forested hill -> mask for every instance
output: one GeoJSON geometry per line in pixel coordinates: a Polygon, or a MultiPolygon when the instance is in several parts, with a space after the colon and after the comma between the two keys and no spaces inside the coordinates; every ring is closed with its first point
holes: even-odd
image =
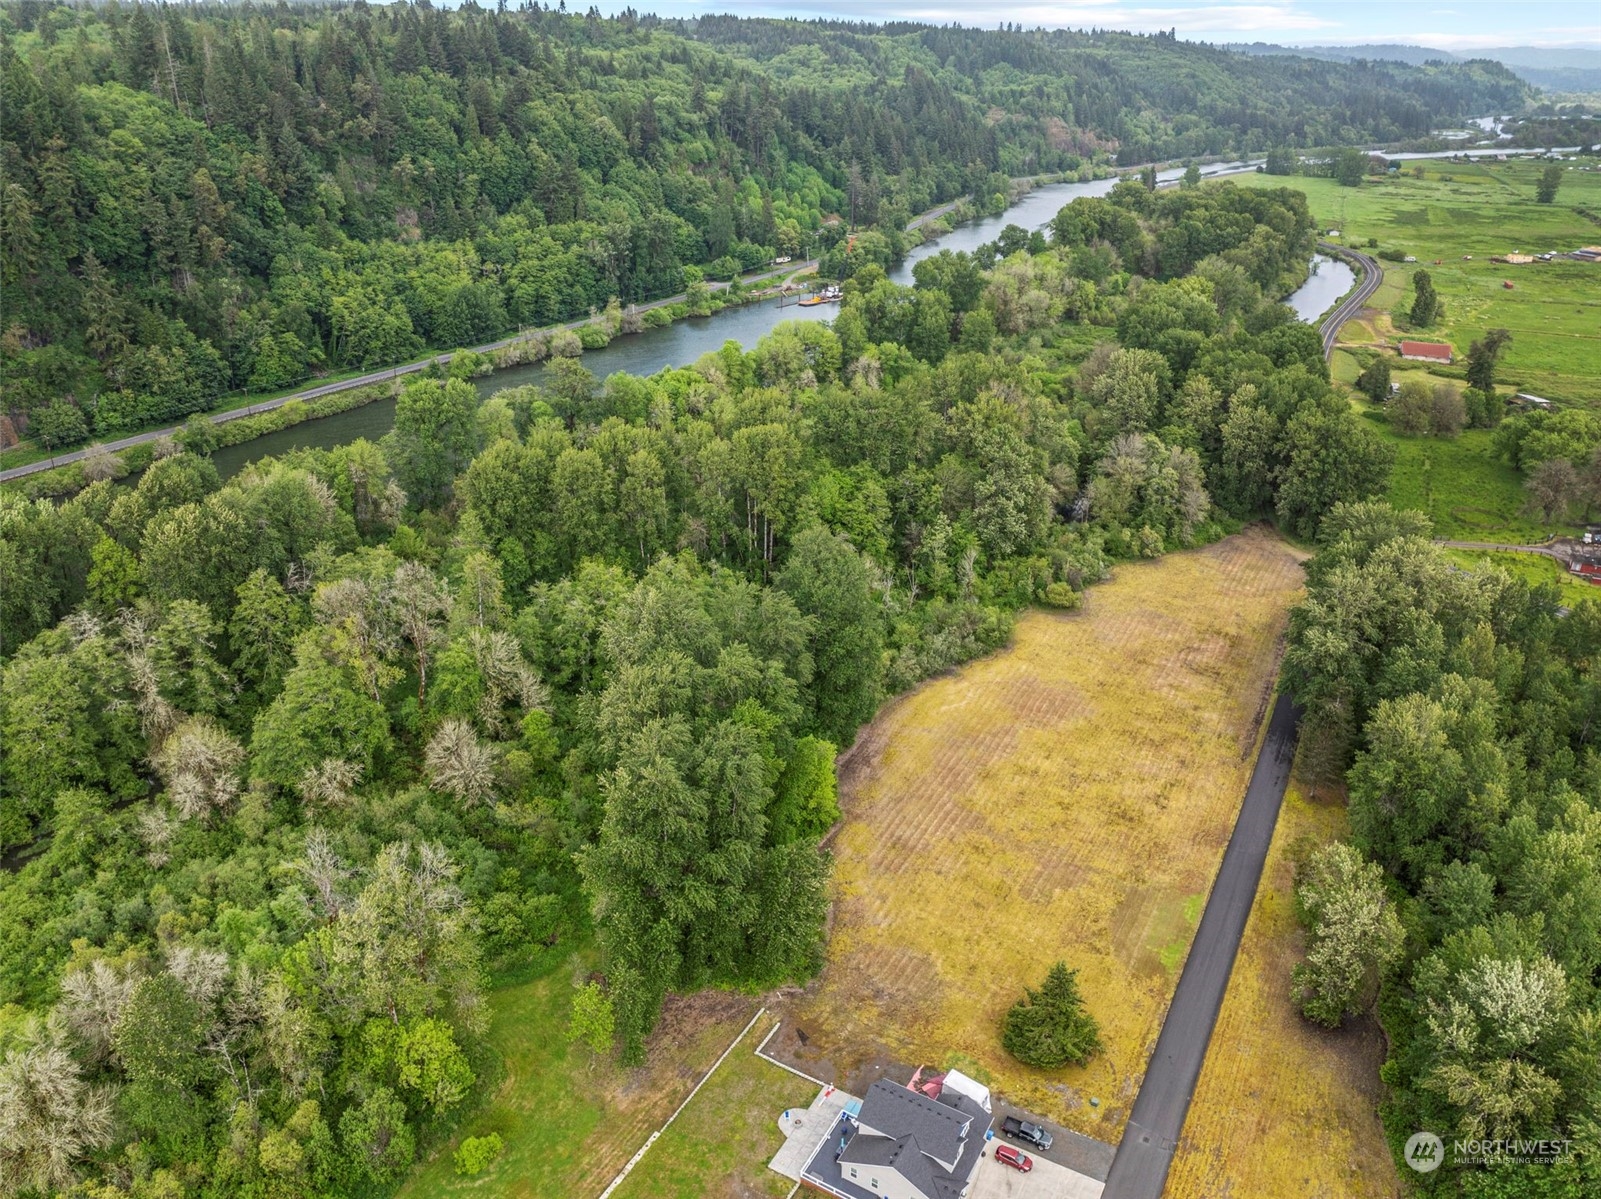
{"type": "Polygon", "coordinates": [[[4,258],[0,358],[7,418],[19,429],[48,405],[60,439],[109,436],[204,409],[228,388],[279,389],[322,370],[385,363],[602,307],[677,292],[696,266],[723,277],[776,256],[826,250],[854,224],[897,229],[908,214],[971,191],[995,192],[996,174],[1080,169],[1089,155],[1122,161],[1415,135],[1447,116],[1517,105],[1524,85],[1491,65],[1344,64],[1239,56],[1166,38],[701,18],[693,21],[421,6],[60,6],[33,1],[0,6],[4,258]]]}
{"type": "Polygon", "coordinates": [[[1333,61],[1248,54],[1169,37],[1065,30],[973,30],[919,26],[876,27],[704,17],[692,25],[695,37],[738,50],[750,64],[791,82],[815,82],[848,74],[864,83],[908,70],[925,70],[955,93],[978,100],[996,129],[1003,168],[1018,175],[1057,166],[1060,149],[1106,148],[1124,166],[1180,157],[1264,151],[1275,146],[1330,146],[1355,141],[1386,142],[1425,135],[1445,113],[1467,115],[1499,106],[1520,107],[1529,88],[1499,63],[1480,61],[1410,65],[1387,61],[1333,61]]]}

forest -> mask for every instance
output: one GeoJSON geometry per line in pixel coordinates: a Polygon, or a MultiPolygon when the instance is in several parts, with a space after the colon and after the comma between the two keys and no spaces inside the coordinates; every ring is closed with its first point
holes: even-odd
{"type": "Polygon", "coordinates": [[[5,431],[61,446],[181,421],[237,389],[272,393],[326,372],[387,365],[604,309],[674,294],[704,278],[726,279],[772,261],[837,251],[853,231],[878,229],[893,255],[909,215],[969,194],[987,204],[1014,177],[1168,158],[1411,138],[1471,111],[1516,109],[1527,89],[1495,64],[1344,64],[1247,57],[1160,37],[759,20],[581,16],[535,4],[510,11],[413,5],[67,5],[28,0],[0,6],[0,101],[8,115],[0,141],[1,335],[5,431]]]}
{"type": "Polygon", "coordinates": [[[1061,210],[1046,240],[1013,227],[976,256],[943,252],[918,263],[912,288],[863,265],[833,322],[783,325],[748,352],[731,343],[687,368],[597,381],[577,359],[558,359],[542,383],[479,399],[472,385],[436,370],[405,385],[390,436],[262,461],[224,483],[198,437],[170,443],[131,486],[99,481],[61,502],[0,495],[5,658],[0,691],[0,1188],[10,1195],[79,1187],[86,1196],[353,1195],[385,1191],[437,1140],[483,1078],[484,990],[589,937],[601,946],[605,1004],[623,1061],[638,1061],[666,993],[805,980],[820,964],[829,860],[818,839],[837,819],[833,757],[888,695],[1004,642],[1020,605],[1069,606],[1115,562],[1198,544],[1264,515],[1307,537],[1331,507],[1382,492],[1389,455],[1330,385],[1318,335],[1276,300],[1305,275],[1313,224],[1299,192],[1206,185],[1156,193],[1131,180],[1061,210]]]}
{"type": "Polygon", "coordinates": [[[1382,1118],[1397,1160],[1408,1137],[1422,1129],[1450,1130],[1446,1140],[1556,1142],[1555,1165],[1522,1166],[1488,1147],[1489,1168],[1441,1170],[1426,1193],[1480,1198],[1592,1196],[1601,1181],[1601,1022],[1601,823],[1592,732],[1601,695],[1595,677],[1601,610],[1594,602],[1562,607],[1552,585],[1533,587],[1497,569],[1457,570],[1433,543],[1427,518],[1379,503],[1337,504],[1324,522],[1305,600],[1292,614],[1284,680],[1307,710],[1303,732],[1311,761],[1348,787],[1351,838],[1304,869],[1300,897],[1313,948],[1297,975],[1298,996],[1309,1016],[1331,1026],[1375,1007],[1389,1044],[1382,1118]]]}

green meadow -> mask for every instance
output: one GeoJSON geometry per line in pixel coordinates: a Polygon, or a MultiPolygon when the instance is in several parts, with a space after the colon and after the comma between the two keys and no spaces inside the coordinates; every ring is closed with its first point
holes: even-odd
{"type": "MultiPolygon", "coordinates": [[[[1392,346],[1402,337],[1451,343],[1459,358],[1451,368],[1390,360],[1398,382],[1412,373],[1461,380],[1468,346],[1492,327],[1506,327],[1514,336],[1503,354],[1497,378],[1503,394],[1527,390],[1564,405],[1601,407],[1601,265],[1569,260],[1516,265],[1490,262],[1491,256],[1567,251],[1601,243],[1601,166],[1591,161],[1567,163],[1555,203],[1543,206],[1533,198],[1544,163],[1525,161],[1465,164],[1431,160],[1347,189],[1329,179],[1246,175],[1237,180],[1247,187],[1291,186],[1304,191],[1321,228],[1341,231],[1335,241],[1374,253],[1376,249],[1417,257],[1416,264],[1385,262],[1385,278],[1363,315],[1345,325],[1330,367],[1335,381],[1350,385],[1380,346],[1392,346]],[[1427,329],[1413,329],[1405,318],[1413,295],[1413,273],[1427,268],[1444,305],[1443,316],[1427,329]]],[[[1398,452],[1388,497],[1395,506],[1426,512],[1443,540],[1523,543],[1574,530],[1571,526],[1548,526],[1527,514],[1522,476],[1493,455],[1490,431],[1468,429],[1455,439],[1400,436],[1391,430],[1383,409],[1355,399],[1359,411],[1398,452]]],[[[1521,575],[1568,584],[1561,569],[1545,558],[1497,553],[1494,560],[1521,575]]]]}
{"type": "MultiPolygon", "coordinates": [[[[1385,283],[1371,303],[1381,314],[1376,320],[1351,322],[1341,338],[1347,343],[1392,342],[1401,335],[1450,342],[1460,357],[1490,327],[1506,327],[1514,336],[1502,359],[1501,383],[1564,403],[1601,407],[1601,264],[1565,260],[1517,266],[1488,261],[1513,252],[1536,254],[1601,244],[1601,167],[1592,160],[1564,163],[1564,178],[1554,204],[1539,205],[1533,197],[1544,163],[1463,164],[1432,160],[1423,164],[1407,163],[1397,176],[1371,177],[1358,188],[1341,187],[1331,179],[1245,175],[1237,180],[1245,186],[1291,186],[1304,191],[1321,227],[1340,229],[1339,242],[1364,249],[1373,237],[1379,248],[1417,257],[1417,264],[1385,263],[1385,283]],[[1412,330],[1403,318],[1412,294],[1412,273],[1420,267],[1429,270],[1446,309],[1443,317],[1428,329],[1412,330]]],[[[1351,364],[1335,362],[1336,377],[1351,375],[1351,364]]]]}

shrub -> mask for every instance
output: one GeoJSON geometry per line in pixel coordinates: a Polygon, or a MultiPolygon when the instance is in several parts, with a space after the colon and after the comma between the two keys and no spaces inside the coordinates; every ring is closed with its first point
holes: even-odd
{"type": "Polygon", "coordinates": [[[1081,601],[1079,593],[1073,589],[1070,584],[1063,582],[1052,582],[1045,588],[1042,597],[1043,602],[1050,606],[1069,610],[1078,608],[1081,601]]]}
{"type": "Polygon", "coordinates": [[[1037,991],[1025,987],[1025,998],[1013,1005],[1003,1021],[1002,1044],[1011,1055],[1024,1064],[1045,1068],[1055,1068],[1071,1063],[1083,1065],[1102,1048],[1097,1022],[1085,1010],[1076,979],[1078,973],[1059,961],[1052,966],[1041,988],[1037,991]]]}
{"type": "Polygon", "coordinates": [[[596,982],[590,981],[574,995],[567,1035],[568,1042],[582,1042],[595,1056],[605,1053],[610,1049],[615,1036],[616,1019],[613,1001],[596,982]]]}
{"type": "Polygon", "coordinates": [[[495,1132],[485,1136],[466,1138],[455,1152],[453,1159],[458,1174],[470,1177],[481,1173],[505,1150],[502,1138],[495,1132]]]}
{"type": "Polygon", "coordinates": [[[580,327],[577,333],[581,345],[584,350],[591,350],[604,348],[610,343],[611,337],[603,326],[597,323],[591,323],[580,327]]]}
{"type": "Polygon", "coordinates": [[[1356,382],[1357,389],[1375,403],[1384,403],[1389,399],[1392,373],[1389,360],[1381,356],[1374,359],[1361,373],[1356,382]]]}

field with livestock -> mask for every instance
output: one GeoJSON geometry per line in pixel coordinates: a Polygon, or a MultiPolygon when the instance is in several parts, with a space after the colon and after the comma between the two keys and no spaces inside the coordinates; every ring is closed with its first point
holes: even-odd
{"type": "Polygon", "coordinates": [[[1385,1055],[1382,1034],[1373,1019],[1354,1021],[1331,1033],[1304,1021],[1290,1000],[1290,971],[1304,949],[1293,905],[1294,866],[1301,855],[1346,833],[1343,795],[1312,796],[1294,781],[1285,798],[1264,872],[1166,1188],[1165,1199],[1207,1199],[1228,1195],[1272,1199],[1394,1199],[1400,1193],[1396,1169],[1376,1111],[1383,1092],[1377,1073],[1385,1055]]]}
{"type": "Polygon", "coordinates": [[[825,974],[789,1005],[792,1055],[854,1079],[882,1066],[945,1062],[955,1050],[1013,1101],[1114,1144],[1128,1115],[1240,803],[1271,694],[1287,612],[1302,584],[1301,555],[1267,529],[1253,528],[1207,548],[1119,568],[1113,580],[1089,590],[1081,612],[1028,612],[1007,649],[924,686],[882,711],[841,766],[844,823],[835,841],[835,905],[825,974]],[[998,1024],[1006,1009],[1059,958],[1078,969],[1088,1008],[1100,1022],[1106,1049],[1086,1067],[1047,1071],[1021,1067],[1001,1049],[998,1024]]]}

